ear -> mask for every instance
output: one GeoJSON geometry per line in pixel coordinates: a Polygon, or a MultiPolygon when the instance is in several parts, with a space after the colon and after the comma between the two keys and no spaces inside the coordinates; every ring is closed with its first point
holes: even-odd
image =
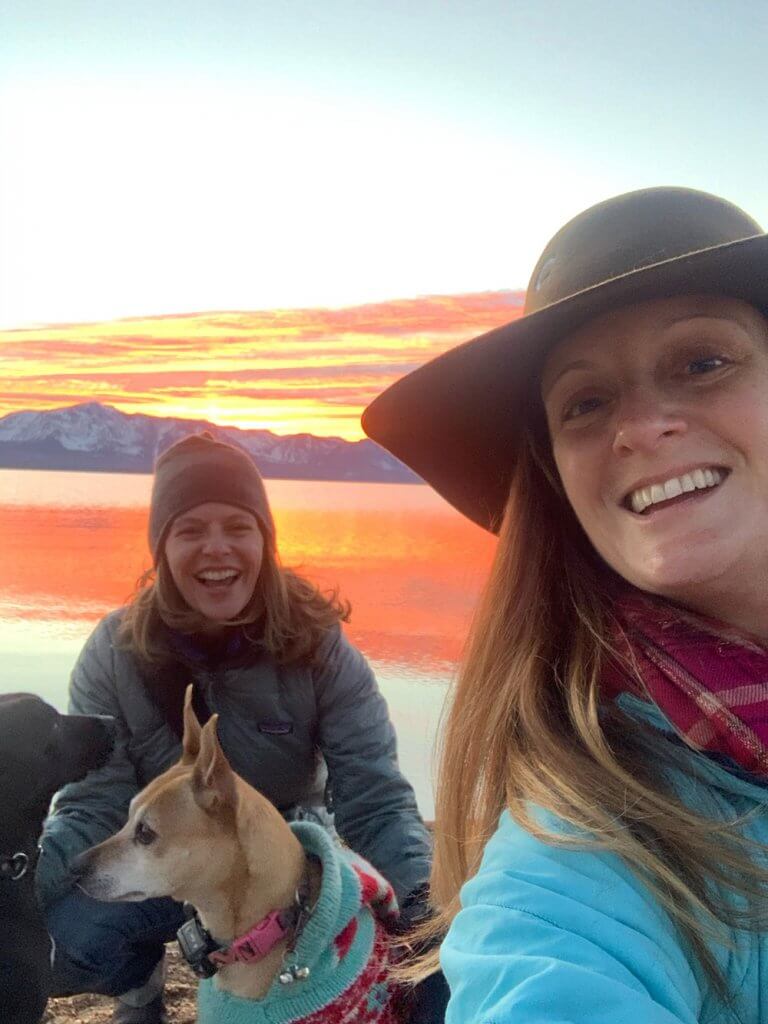
{"type": "Polygon", "coordinates": [[[194,766],[192,782],[194,798],[202,809],[211,813],[219,813],[228,809],[233,811],[237,803],[235,776],[220,746],[216,732],[218,715],[213,715],[200,733],[200,749],[194,766]]]}
{"type": "Polygon", "coordinates": [[[185,694],[183,716],[183,747],[181,764],[194,764],[200,749],[201,728],[193,708],[193,687],[191,683],[186,689],[185,694]]]}

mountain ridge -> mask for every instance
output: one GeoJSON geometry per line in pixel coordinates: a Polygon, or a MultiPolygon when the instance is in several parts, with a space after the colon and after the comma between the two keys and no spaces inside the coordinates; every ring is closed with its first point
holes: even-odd
{"type": "Polygon", "coordinates": [[[311,434],[277,435],[267,430],[245,430],[235,427],[224,427],[206,420],[151,416],[141,413],[124,413],[110,405],[92,401],[40,411],[22,410],[0,416],[0,468],[16,468],[151,473],[157,455],[186,434],[207,430],[215,437],[240,446],[251,454],[263,476],[269,478],[410,483],[422,482],[418,476],[373,441],[366,439],[352,442],[336,437],[317,437],[311,434]]]}

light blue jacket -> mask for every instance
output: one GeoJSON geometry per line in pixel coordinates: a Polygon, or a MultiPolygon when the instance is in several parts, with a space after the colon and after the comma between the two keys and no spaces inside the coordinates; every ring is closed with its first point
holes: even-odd
{"type": "MultiPolygon", "coordinates": [[[[730,1008],[723,1005],[697,963],[688,955],[672,922],[649,891],[616,855],[547,845],[528,834],[505,812],[485,851],[480,870],[462,889],[461,906],[441,950],[442,966],[452,992],[445,1024],[726,1024],[765,1024],[768,1020],[768,934],[731,933],[734,946],[711,944],[732,995],[730,1008]]],[[[697,778],[680,778],[678,791],[686,804],[707,814],[730,820],[752,812],[744,832],[768,845],[768,789],[729,771],[716,761],[691,752],[697,763],[697,778]]],[[[670,728],[657,710],[634,701],[631,710],[667,732],[670,728]]],[[[549,816],[541,818],[551,829],[565,832],[565,826],[549,816]]]]}

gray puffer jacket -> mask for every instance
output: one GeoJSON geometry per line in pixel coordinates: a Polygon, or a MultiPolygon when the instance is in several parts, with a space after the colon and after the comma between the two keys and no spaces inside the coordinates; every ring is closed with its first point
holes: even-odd
{"type": "MultiPolygon", "coordinates": [[[[221,745],[234,770],[288,815],[296,806],[329,803],[339,833],[349,846],[371,861],[392,884],[400,900],[427,881],[431,853],[429,835],[418,812],[413,790],[398,768],[395,735],[384,700],[367,661],[337,627],[330,631],[318,667],[278,664],[268,653],[256,651],[245,665],[205,669],[202,665],[190,666],[190,678],[210,712],[219,714],[218,731],[221,745]]],[[[118,720],[119,738],[109,764],[60,792],[45,826],[38,872],[38,890],[46,905],[73,885],[68,866],[77,854],[113,834],[126,822],[129,801],[144,786],[180,758],[181,742],[152,698],[133,654],[115,645],[121,611],[103,618],[89,638],[74,668],[70,684],[69,713],[110,715],[118,720]]]]}

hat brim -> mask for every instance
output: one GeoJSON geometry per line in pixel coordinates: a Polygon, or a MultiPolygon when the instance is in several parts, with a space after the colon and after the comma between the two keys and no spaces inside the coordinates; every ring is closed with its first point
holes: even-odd
{"type": "Polygon", "coordinates": [[[649,299],[701,293],[722,294],[742,299],[765,312],[768,308],[768,233],[659,262],[601,283],[462,344],[437,357],[394,383],[371,403],[363,413],[362,424],[367,435],[409,466],[460,512],[484,528],[496,533],[500,525],[537,367],[556,342],[591,319],[621,306],[649,299]]]}

